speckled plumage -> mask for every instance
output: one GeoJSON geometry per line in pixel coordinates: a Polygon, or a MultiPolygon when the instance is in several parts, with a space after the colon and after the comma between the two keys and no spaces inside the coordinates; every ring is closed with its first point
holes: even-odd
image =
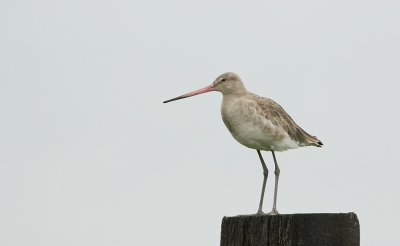
{"type": "Polygon", "coordinates": [[[261,97],[248,92],[242,95],[224,96],[221,108],[221,113],[223,121],[234,138],[242,144],[250,148],[270,151],[271,150],[282,151],[289,149],[312,145],[320,147],[321,143],[316,137],[312,136],[299,127],[280,105],[270,99],[261,97]]]}
{"type": "MultiPolygon", "coordinates": [[[[296,124],[292,118],[288,115],[282,107],[273,100],[259,96],[247,91],[238,76],[232,73],[226,73],[220,76],[222,78],[232,78],[236,81],[235,90],[231,90],[227,93],[224,93],[224,88],[219,88],[223,94],[223,99],[221,107],[221,112],[222,118],[226,126],[234,138],[239,142],[249,148],[269,151],[273,150],[278,151],[283,151],[289,149],[311,145],[320,147],[322,144],[318,138],[309,134],[296,124]]],[[[221,79],[217,79],[214,86],[218,86],[221,79]]]]}
{"type": "Polygon", "coordinates": [[[264,177],[259,206],[257,214],[263,214],[262,209],[266,183],[268,175],[268,169],[264,161],[260,150],[271,151],[274,160],[275,168],[275,184],[273,210],[268,214],[278,214],[276,206],[277,199],[278,183],[280,171],[275,155],[275,151],[284,151],[290,149],[306,146],[314,146],[321,147],[322,143],[318,138],[309,134],[296,124],[293,119],[289,116],[281,106],[274,101],[270,99],[258,96],[246,90],[239,76],[233,73],[224,73],[215,79],[213,83],[206,87],[166,101],[165,103],[212,91],[220,91],[223,95],[223,99],[221,107],[221,113],[223,121],[231,134],[238,142],[247,147],[256,149],[262,165],[264,177]]]}

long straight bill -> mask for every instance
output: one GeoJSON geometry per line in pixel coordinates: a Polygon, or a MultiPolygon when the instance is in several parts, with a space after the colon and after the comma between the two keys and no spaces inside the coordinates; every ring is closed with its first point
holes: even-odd
{"type": "Polygon", "coordinates": [[[213,91],[213,87],[211,85],[204,88],[188,93],[171,99],[165,101],[162,103],[167,103],[172,101],[179,100],[185,98],[194,96],[200,94],[206,93],[212,91],[213,91]]]}

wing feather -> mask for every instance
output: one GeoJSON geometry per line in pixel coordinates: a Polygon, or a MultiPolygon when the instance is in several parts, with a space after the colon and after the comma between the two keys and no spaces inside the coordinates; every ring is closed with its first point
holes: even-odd
{"type": "Polygon", "coordinates": [[[284,109],[277,103],[271,99],[266,98],[257,96],[253,94],[255,100],[262,111],[262,114],[269,120],[277,127],[279,127],[283,129],[287,132],[291,139],[298,143],[301,146],[313,145],[319,147],[323,145],[321,141],[316,137],[309,134],[294,122],[294,121],[284,109]]]}

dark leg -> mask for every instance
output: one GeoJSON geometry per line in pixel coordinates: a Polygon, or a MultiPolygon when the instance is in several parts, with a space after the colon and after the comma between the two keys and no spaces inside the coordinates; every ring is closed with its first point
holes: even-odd
{"type": "Polygon", "coordinates": [[[272,153],[275,165],[275,182],[274,197],[273,208],[271,212],[268,214],[279,214],[276,208],[277,198],[278,187],[278,183],[279,179],[280,171],[275,155],[274,151],[271,151],[272,153]]]}
{"type": "Polygon", "coordinates": [[[257,150],[258,155],[260,159],[263,169],[263,173],[264,177],[263,182],[259,207],[257,214],[263,214],[262,208],[263,204],[264,194],[267,180],[268,176],[268,170],[266,165],[261,154],[260,150],[257,150]]]}

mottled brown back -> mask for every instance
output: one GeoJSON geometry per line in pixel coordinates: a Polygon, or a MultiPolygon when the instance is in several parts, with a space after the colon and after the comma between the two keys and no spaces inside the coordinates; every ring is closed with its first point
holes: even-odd
{"type": "Polygon", "coordinates": [[[262,110],[263,115],[275,125],[275,126],[280,127],[286,131],[291,138],[295,141],[301,146],[313,145],[319,147],[323,145],[321,141],[316,137],[309,134],[296,124],[286,111],[277,103],[271,99],[266,98],[258,96],[254,94],[251,94],[252,99],[255,101],[262,110]]]}

